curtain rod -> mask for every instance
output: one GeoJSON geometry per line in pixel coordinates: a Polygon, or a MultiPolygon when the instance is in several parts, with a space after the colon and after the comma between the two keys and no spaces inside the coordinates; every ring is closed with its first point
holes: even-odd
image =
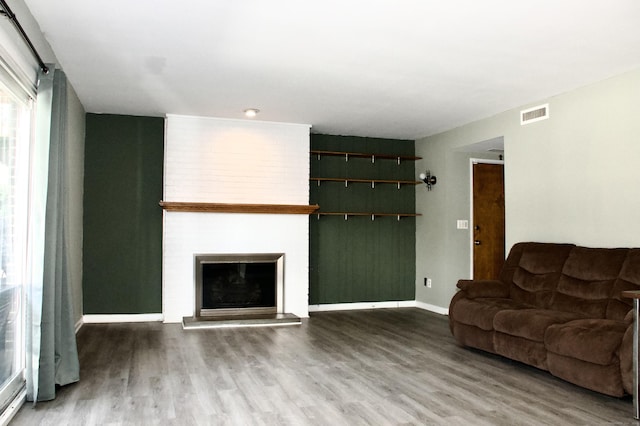
{"type": "Polygon", "coordinates": [[[47,74],[49,71],[49,69],[43,61],[39,54],[14,14],[8,5],[5,0],[0,0],[0,6],[3,8],[0,10],[0,14],[5,16],[9,19],[20,34],[30,49],[37,61],[39,66],[43,73],[47,74]]]}

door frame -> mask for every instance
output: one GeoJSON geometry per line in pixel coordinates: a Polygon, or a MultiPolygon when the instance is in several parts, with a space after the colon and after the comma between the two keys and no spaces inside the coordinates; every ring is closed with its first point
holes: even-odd
{"type": "MultiPolygon", "coordinates": [[[[473,169],[473,164],[498,164],[504,166],[505,162],[504,160],[497,160],[477,158],[469,158],[469,197],[470,203],[469,218],[470,216],[468,233],[469,243],[469,277],[473,280],[474,252],[474,238],[473,234],[474,224],[474,217],[473,186],[474,182],[473,169]]],[[[506,204],[506,197],[505,202],[506,204]]]]}

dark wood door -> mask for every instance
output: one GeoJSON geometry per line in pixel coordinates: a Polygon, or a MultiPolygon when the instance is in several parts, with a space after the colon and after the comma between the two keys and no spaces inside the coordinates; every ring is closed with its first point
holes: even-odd
{"type": "Polygon", "coordinates": [[[502,164],[494,164],[478,163],[473,165],[473,222],[474,226],[473,235],[473,279],[496,279],[504,262],[505,256],[504,193],[504,168],[502,164]]]}

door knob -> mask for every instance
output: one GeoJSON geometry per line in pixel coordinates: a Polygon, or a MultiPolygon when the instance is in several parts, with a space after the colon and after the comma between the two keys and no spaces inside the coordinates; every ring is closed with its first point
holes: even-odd
{"type": "Polygon", "coordinates": [[[479,240],[475,240],[474,243],[476,245],[481,245],[481,241],[479,240]]]}

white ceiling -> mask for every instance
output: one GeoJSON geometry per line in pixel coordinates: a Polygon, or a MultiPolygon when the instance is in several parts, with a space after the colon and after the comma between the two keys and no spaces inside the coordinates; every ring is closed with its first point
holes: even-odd
{"type": "Polygon", "coordinates": [[[86,0],[25,0],[88,112],[159,116],[169,113],[243,119],[242,110],[251,107],[260,108],[259,120],[312,124],[317,133],[413,139],[434,134],[640,67],[640,0],[545,0],[527,1],[501,0],[180,0],[112,0],[105,2],[86,0]]]}

